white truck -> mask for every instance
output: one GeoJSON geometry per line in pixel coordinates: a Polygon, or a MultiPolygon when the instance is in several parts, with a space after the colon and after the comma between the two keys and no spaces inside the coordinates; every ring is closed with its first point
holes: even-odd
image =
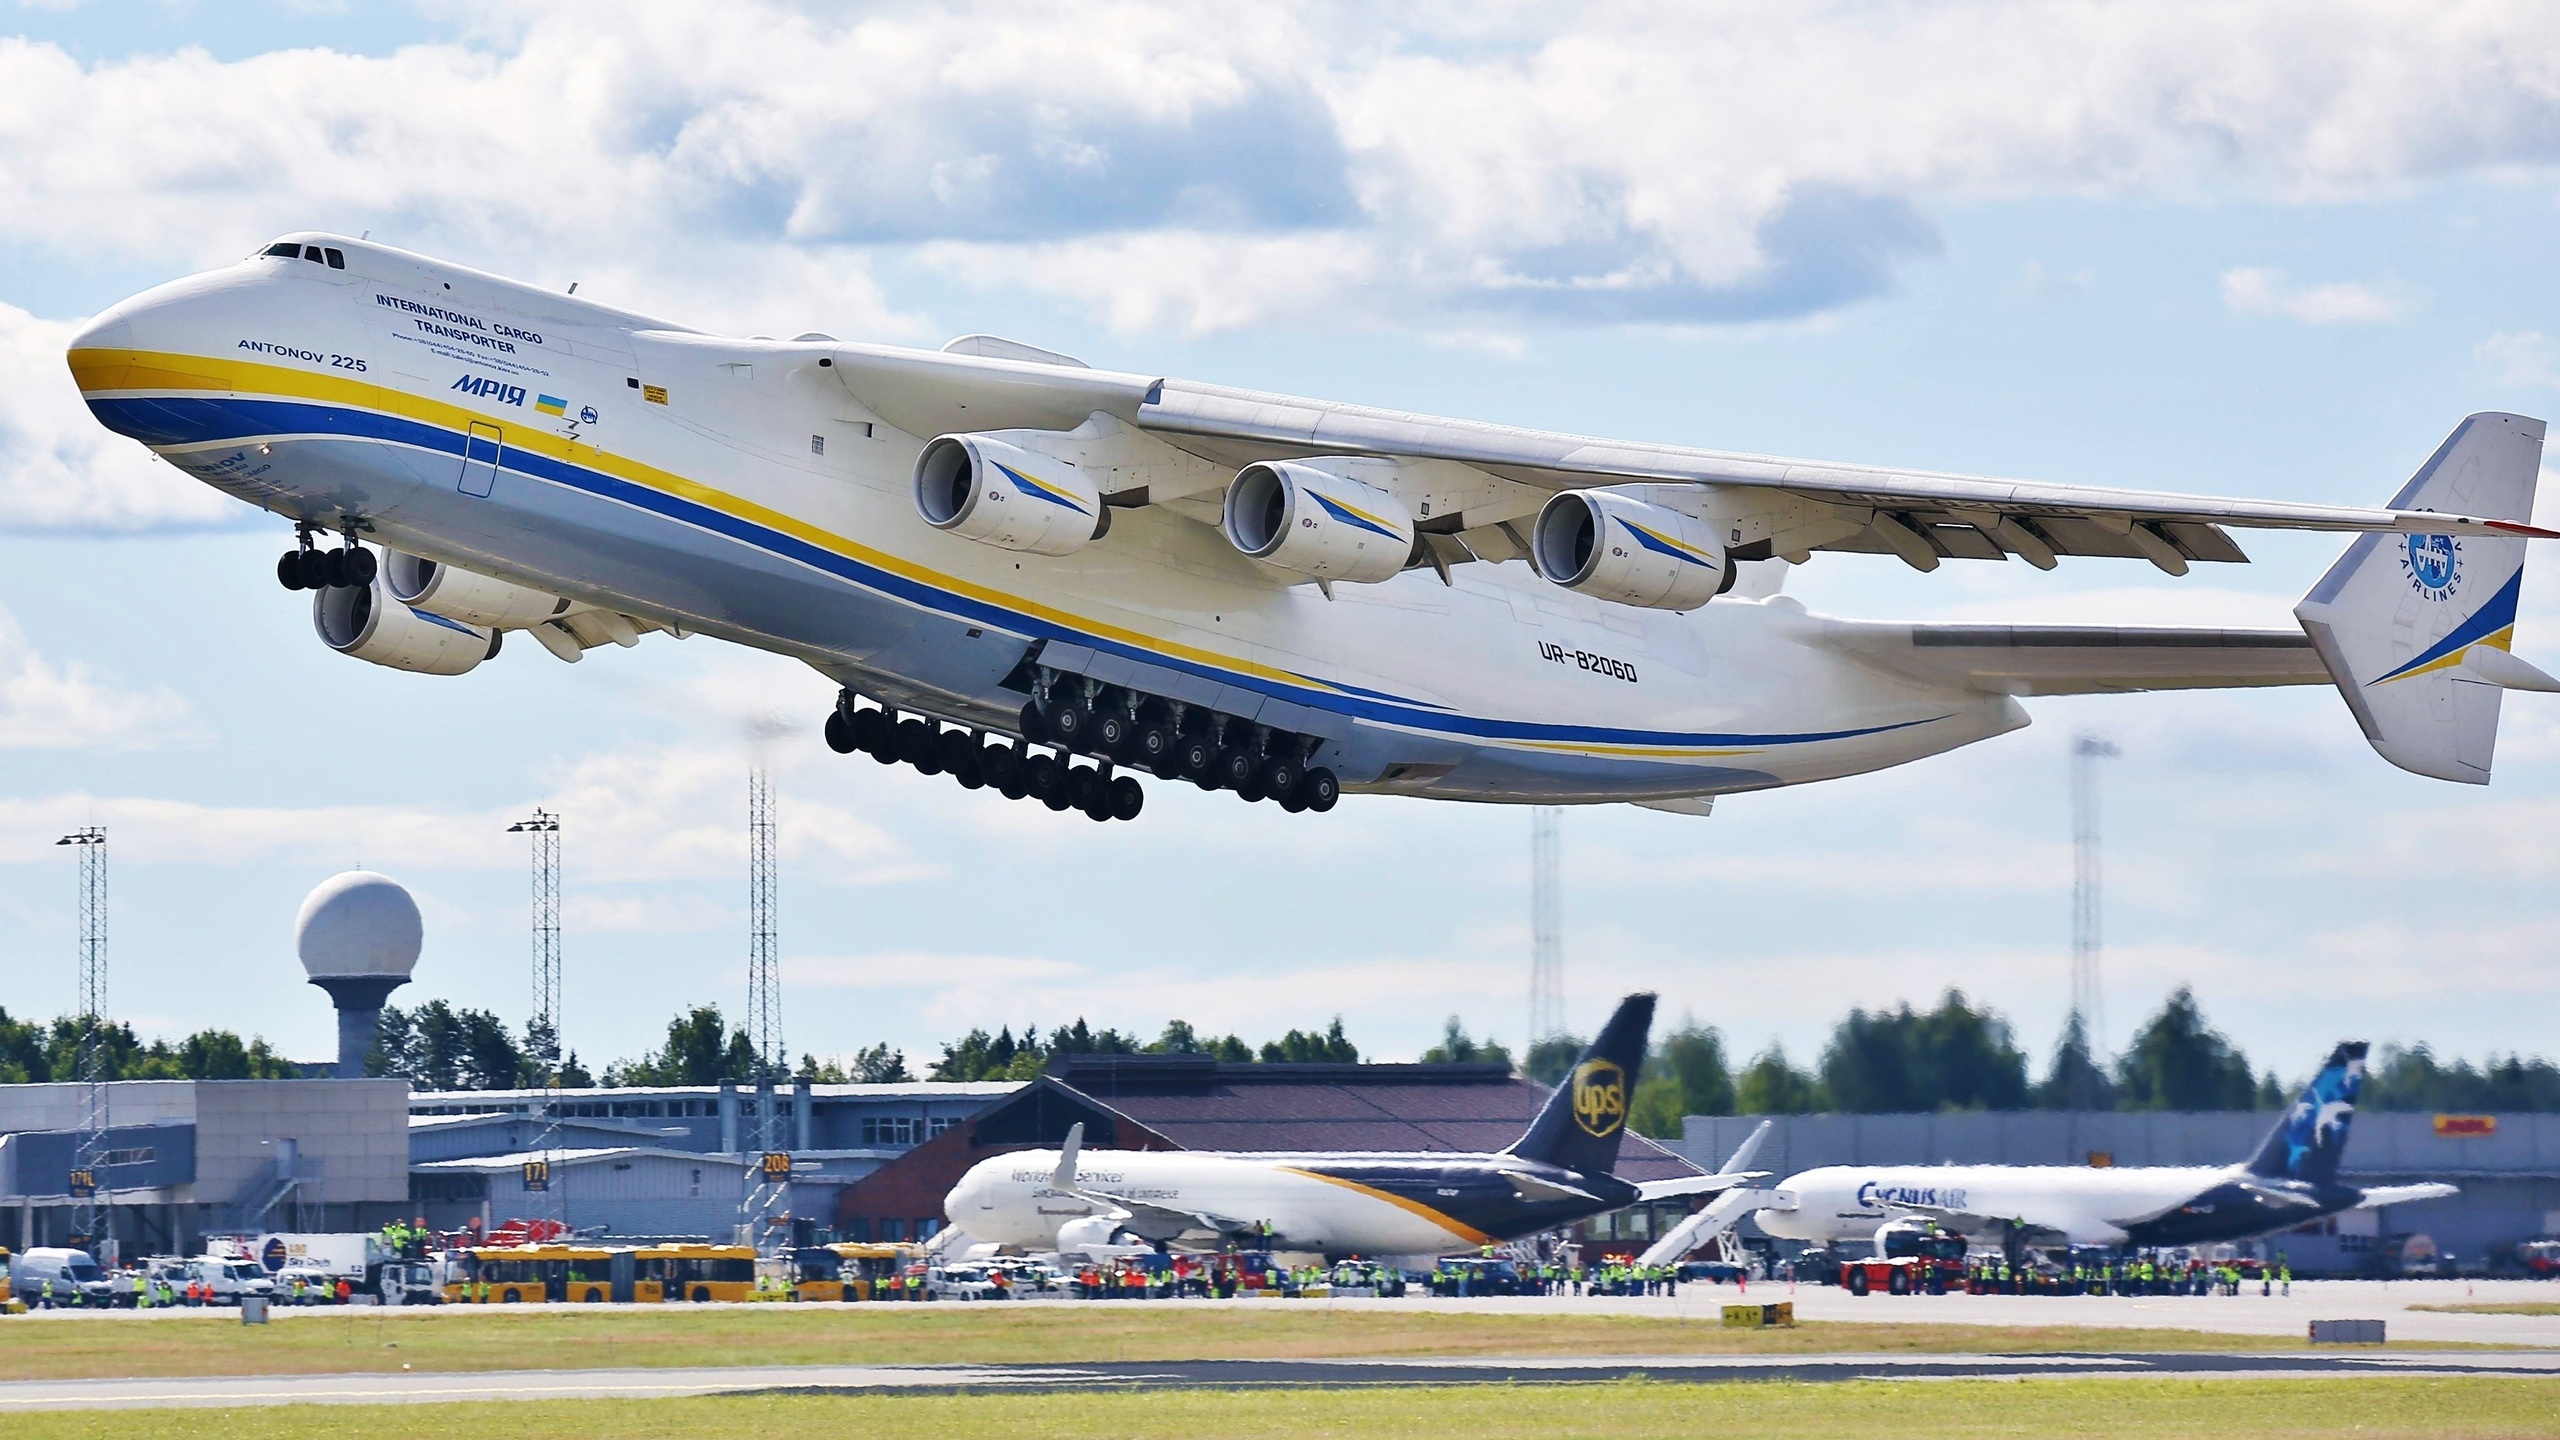
{"type": "Polygon", "coordinates": [[[359,1296],[387,1304],[434,1303],[441,1299],[440,1275],[434,1262],[408,1261],[385,1246],[374,1233],[269,1233],[245,1244],[247,1254],[284,1288],[289,1288],[290,1276],[299,1275],[311,1282],[314,1290],[332,1287],[342,1277],[359,1296]]]}
{"type": "Polygon", "coordinates": [[[245,1296],[272,1297],[275,1287],[266,1272],[255,1262],[216,1254],[208,1254],[187,1260],[181,1284],[191,1281],[201,1284],[214,1304],[237,1304],[245,1296]]]}

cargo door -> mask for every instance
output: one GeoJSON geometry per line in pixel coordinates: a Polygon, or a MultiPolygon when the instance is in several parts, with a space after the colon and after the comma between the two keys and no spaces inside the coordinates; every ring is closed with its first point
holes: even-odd
{"type": "Polygon", "coordinates": [[[472,422],[468,428],[459,479],[459,490],[466,495],[485,498],[492,494],[501,456],[502,430],[498,426],[483,422],[472,422]]]}

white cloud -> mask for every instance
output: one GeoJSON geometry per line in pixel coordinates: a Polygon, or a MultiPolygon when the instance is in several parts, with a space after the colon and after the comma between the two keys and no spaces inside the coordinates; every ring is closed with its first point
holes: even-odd
{"type": "MultiPolygon", "coordinates": [[[[1891,9],[1659,3],[1606,7],[1291,7],[958,0],[841,15],[774,3],[702,7],[563,2],[459,8],[465,39],[366,57],[308,48],[224,62],[196,50],[83,64],[51,44],[0,40],[1,239],[174,264],[229,258],[277,229],[314,224],[360,228],[711,323],[905,334],[920,322],[892,312],[869,275],[877,256],[908,253],[977,282],[1033,288],[1089,305],[1122,329],[1214,330],[1278,318],[1320,325],[1395,317],[1465,334],[1487,316],[1575,322],[1714,323],[1819,313],[1891,287],[1897,267],[1936,248],[1935,215],[1953,206],[2031,196],[2353,200],[2444,175],[2548,168],[2560,150],[2551,101],[2560,16],[2546,8],[2284,1],[2205,8],[2058,1],[1891,9]]],[[[2266,292],[2292,313],[2332,320],[2380,318],[2410,303],[2384,286],[2341,284],[2266,292]]]]}
{"type": "Polygon", "coordinates": [[[195,713],[183,698],[164,688],[143,692],[124,691],[98,679],[83,664],[56,665],[36,651],[8,612],[0,608],[0,749],[143,749],[196,735],[195,713]]]}
{"type": "MultiPolygon", "coordinates": [[[[2475,354],[2479,362],[2507,384],[2560,388],[2560,363],[2555,363],[2553,343],[2545,333],[2537,330],[2495,333],[2477,347],[2475,354]]],[[[2550,485],[2541,486],[2542,499],[2549,500],[2550,485]]]]}
{"type": "Polygon", "coordinates": [[[163,526],[209,525],[236,521],[246,513],[217,493],[158,460],[138,444],[105,430],[88,412],[63,359],[74,323],[40,319],[0,302],[0,528],[124,531],[163,526]]]}
{"type": "Polygon", "coordinates": [[[2284,270],[2242,267],[2224,272],[2219,283],[2225,307],[2237,314],[2277,316],[2307,324],[2369,324],[2394,322],[2407,316],[2417,307],[2417,298],[2396,282],[2334,282],[2322,284],[2295,284],[2284,270]]]}

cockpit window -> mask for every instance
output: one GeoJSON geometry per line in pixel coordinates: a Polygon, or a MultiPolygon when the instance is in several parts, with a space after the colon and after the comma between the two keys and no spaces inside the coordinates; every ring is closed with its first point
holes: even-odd
{"type": "Polygon", "coordinates": [[[283,258],[302,258],[315,263],[325,263],[329,268],[344,270],[346,265],[343,251],[335,247],[325,247],[289,242],[275,242],[260,252],[261,256],[283,258]]]}

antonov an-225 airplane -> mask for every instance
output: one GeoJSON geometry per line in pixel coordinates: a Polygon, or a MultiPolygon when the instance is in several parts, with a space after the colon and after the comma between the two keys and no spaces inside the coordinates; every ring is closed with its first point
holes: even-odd
{"type": "Polygon", "coordinates": [[[1117,372],[985,335],[926,352],[832,339],[727,339],[373,243],[301,233],[109,308],[76,335],[68,361],[96,417],[207,484],[294,522],[301,544],[278,563],[285,587],[312,590],[320,638],[352,657],[421,673],[466,673],[517,630],[564,660],[650,632],[706,634],[802,659],[842,685],[828,742],[1107,820],[1143,806],[1132,769],[1321,812],[1344,790],[1492,801],[1631,802],[1698,814],[1718,795],[1857,774],[1947,751],[2027,724],[2019,696],[2196,687],[2334,683],[2377,750],[2407,770],[2477,784],[2489,777],[2502,689],[2560,689],[2509,651],[2526,546],[2543,422],[2509,414],[2470,416],[2384,509],[2236,500],[1808,462],[1559,435],[1117,372]],[[2231,529],[2362,531],[2280,631],[1873,623],[1820,618],[1776,591],[1785,568],[1823,550],[1887,553],[1925,572],[1947,561],[2127,557],[2170,571],[2245,559],[2231,529]]]}

